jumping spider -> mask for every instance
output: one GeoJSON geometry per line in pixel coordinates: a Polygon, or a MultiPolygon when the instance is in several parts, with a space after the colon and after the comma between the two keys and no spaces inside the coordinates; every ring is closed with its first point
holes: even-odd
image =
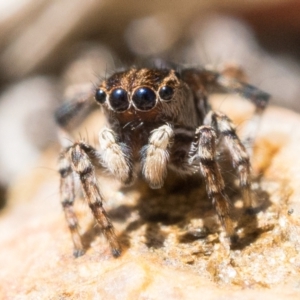
{"type": "Polygon", "coordinates": [[[226,115],[211,110],[207,97],[213,88],[221,88],[226,92],[237,92],[254,103],[256,108],[255,116],[259,117],[266,106],[269,98],[268,94],[246,83],[242,83],[239,79],[206,69],[184,69],[178,72],[173,69],[132,68],[125,71],[117,72],[99,84],[94,90],[90,90],[84,97],[63,105],[56,113],[56,120],[61,129],[65,129],[71,120],[77,119],[80,113],[89,111],[90,104],[87,99],[93,95],[97,103],[101,106],[109,124],[99,132],[99,150],[82,141],[64,147],[61,153],[59,170],[61,177],[60,193],[65,216],[70,229],[74,245],[74,253],[76,257],[82,255],[84,251],[78,229],[78,222],[73,207],[75,197],[74,188],[74,174],[79,177],[86,200],[110,245],[113,256],[118,257],[121,251],[113,226],[102,204],[103,200],[96,178],[95,169],[100,166],[105,168],[124,184],[129,184],[137,177],[135,173],[140,172],[150,187],[156,189],[162,187],[166,178],[168,168],[184,176],[188,176],[197,172],[202,174],[205,180],[207,193],[215,208],[219,218],[229,237],[235,236],[235,232],[230,214],[229,200],[224,191],[224,182],[216,158],[216,149],[221,138],[229,153],[239,178],[245,208],[251,209],[251,185],[249,156],[235,131],[235,127],[226,115]]]}

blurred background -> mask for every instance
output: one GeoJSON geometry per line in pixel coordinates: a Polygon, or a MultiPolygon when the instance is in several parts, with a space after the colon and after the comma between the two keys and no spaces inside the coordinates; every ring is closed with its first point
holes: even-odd
{"type": "Polygon", "coordinates": [[[272,103],[300,112],[298,96],[300,92],[299,76],[300,72],[300,2],[296,0],[253,0],[249,1],[231,0],[150,0],[103,0],[0,0],[0,185],[0,207],[5,205],[5,191],[22,174],[32,167],[42,151],[57,141],[53,113],[60,103],[82,84],[90,84],[97,83],[101,77],[117,68],[137,64],[144,59],[156,57],[184,65],[194,66],[207,65],[218,68],[227,64],[239,65],[244,69],[251,83],[272,94],[272,103]]]}

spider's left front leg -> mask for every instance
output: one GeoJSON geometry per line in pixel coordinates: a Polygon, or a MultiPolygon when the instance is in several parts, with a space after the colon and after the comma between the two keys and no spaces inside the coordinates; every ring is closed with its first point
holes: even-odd
{"type": "Polygon", "coordinates": [[[216,134],[214,129],[210,126],[201,126],[197,128],[195,134],[195,138],[193,143],[192,150],[193,155],[190,159],[190,164],[193,164],[194,159],[199,159],[200,170],[205,180],[207,192],[209,198],[212,202],[215,208],[219,218],[227,233],[229,237],[234,238],[234,229],[233,222],[230,216],[230,203],[228,198],[224,190],[225,186],[219,167],[216,161],[216,134]]]}
{"type": "Polygon", "coordinates": [[[251,156],[254,141],[258,130],[258,126],[262,117],[262,115],[268,104],[270,96],[269,94],[247,83],[243,82],[245,76],[240,68],[232,66],[224,69],[221,74],[207,69],[186,69],[182,71],[182,76],[184,80],[192,89],[196,99],[197,110],[199,110],[201,116],[206,115],[209,111],[209,105],[207,102],[207,97],[210,91],[219,90],[220,87],[227,92],[232,93],[232,92],[240,94],[241,96],[250,101],[255,105],[255,109],[254,114],[251,119],[247,124],[244,131],[245,133],[245,138],[244,143],[248,144],[248,152],[251,156]]]}

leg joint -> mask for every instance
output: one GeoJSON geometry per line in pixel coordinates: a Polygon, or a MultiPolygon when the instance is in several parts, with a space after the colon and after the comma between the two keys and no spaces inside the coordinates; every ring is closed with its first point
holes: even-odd
{"type": "Polygon", "coordinates": [[[73,201],[69,199],[64,199],[61,203],[63,208],[65,208],[69,207],[73,205],[73,201]]]}
{"type": "Polygon", "coordinates": [[[102,208],[102,203],[98,201],[97,202],[91,203],[89,203],[89,206],[92,211],[96,211],[97,209],[102,208]]]}

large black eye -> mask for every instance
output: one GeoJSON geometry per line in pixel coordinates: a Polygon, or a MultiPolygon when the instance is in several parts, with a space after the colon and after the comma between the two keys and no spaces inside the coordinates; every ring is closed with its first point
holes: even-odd
{"type": "Polygon", "coordinates": [[[117,88],[111,92],[109,99],[110,105],[114,110],[119,112],[124,111],[129,107],[128,95],[126,91],[125,90],[121,88],[117,88]]]}
{"type": "Polygon", "coordinates": [[[140,87],[142,88],[138,88],[134,93],[132,97],[132,100],[136,108],[143,111],[146,111],[151,109],[155,106],[156,102],[156,95],[154,91],[150,88],[146,87],[140,87]]]}
{"type": "Polygon", "coordinates": [[[97,89],[95,95],[95,97],[96,101],[102,104],[105,102],[106,98],[106,94],[103,90],[99,89],[97,89]]]}
{"type": "Polygon", "coordinates": [[[172,99],[174,93],[174,89],[172,87],[168,86],[163,86],[159,91],[159,95],[162,100],[166,100],[167,101],[172,99]]]}

